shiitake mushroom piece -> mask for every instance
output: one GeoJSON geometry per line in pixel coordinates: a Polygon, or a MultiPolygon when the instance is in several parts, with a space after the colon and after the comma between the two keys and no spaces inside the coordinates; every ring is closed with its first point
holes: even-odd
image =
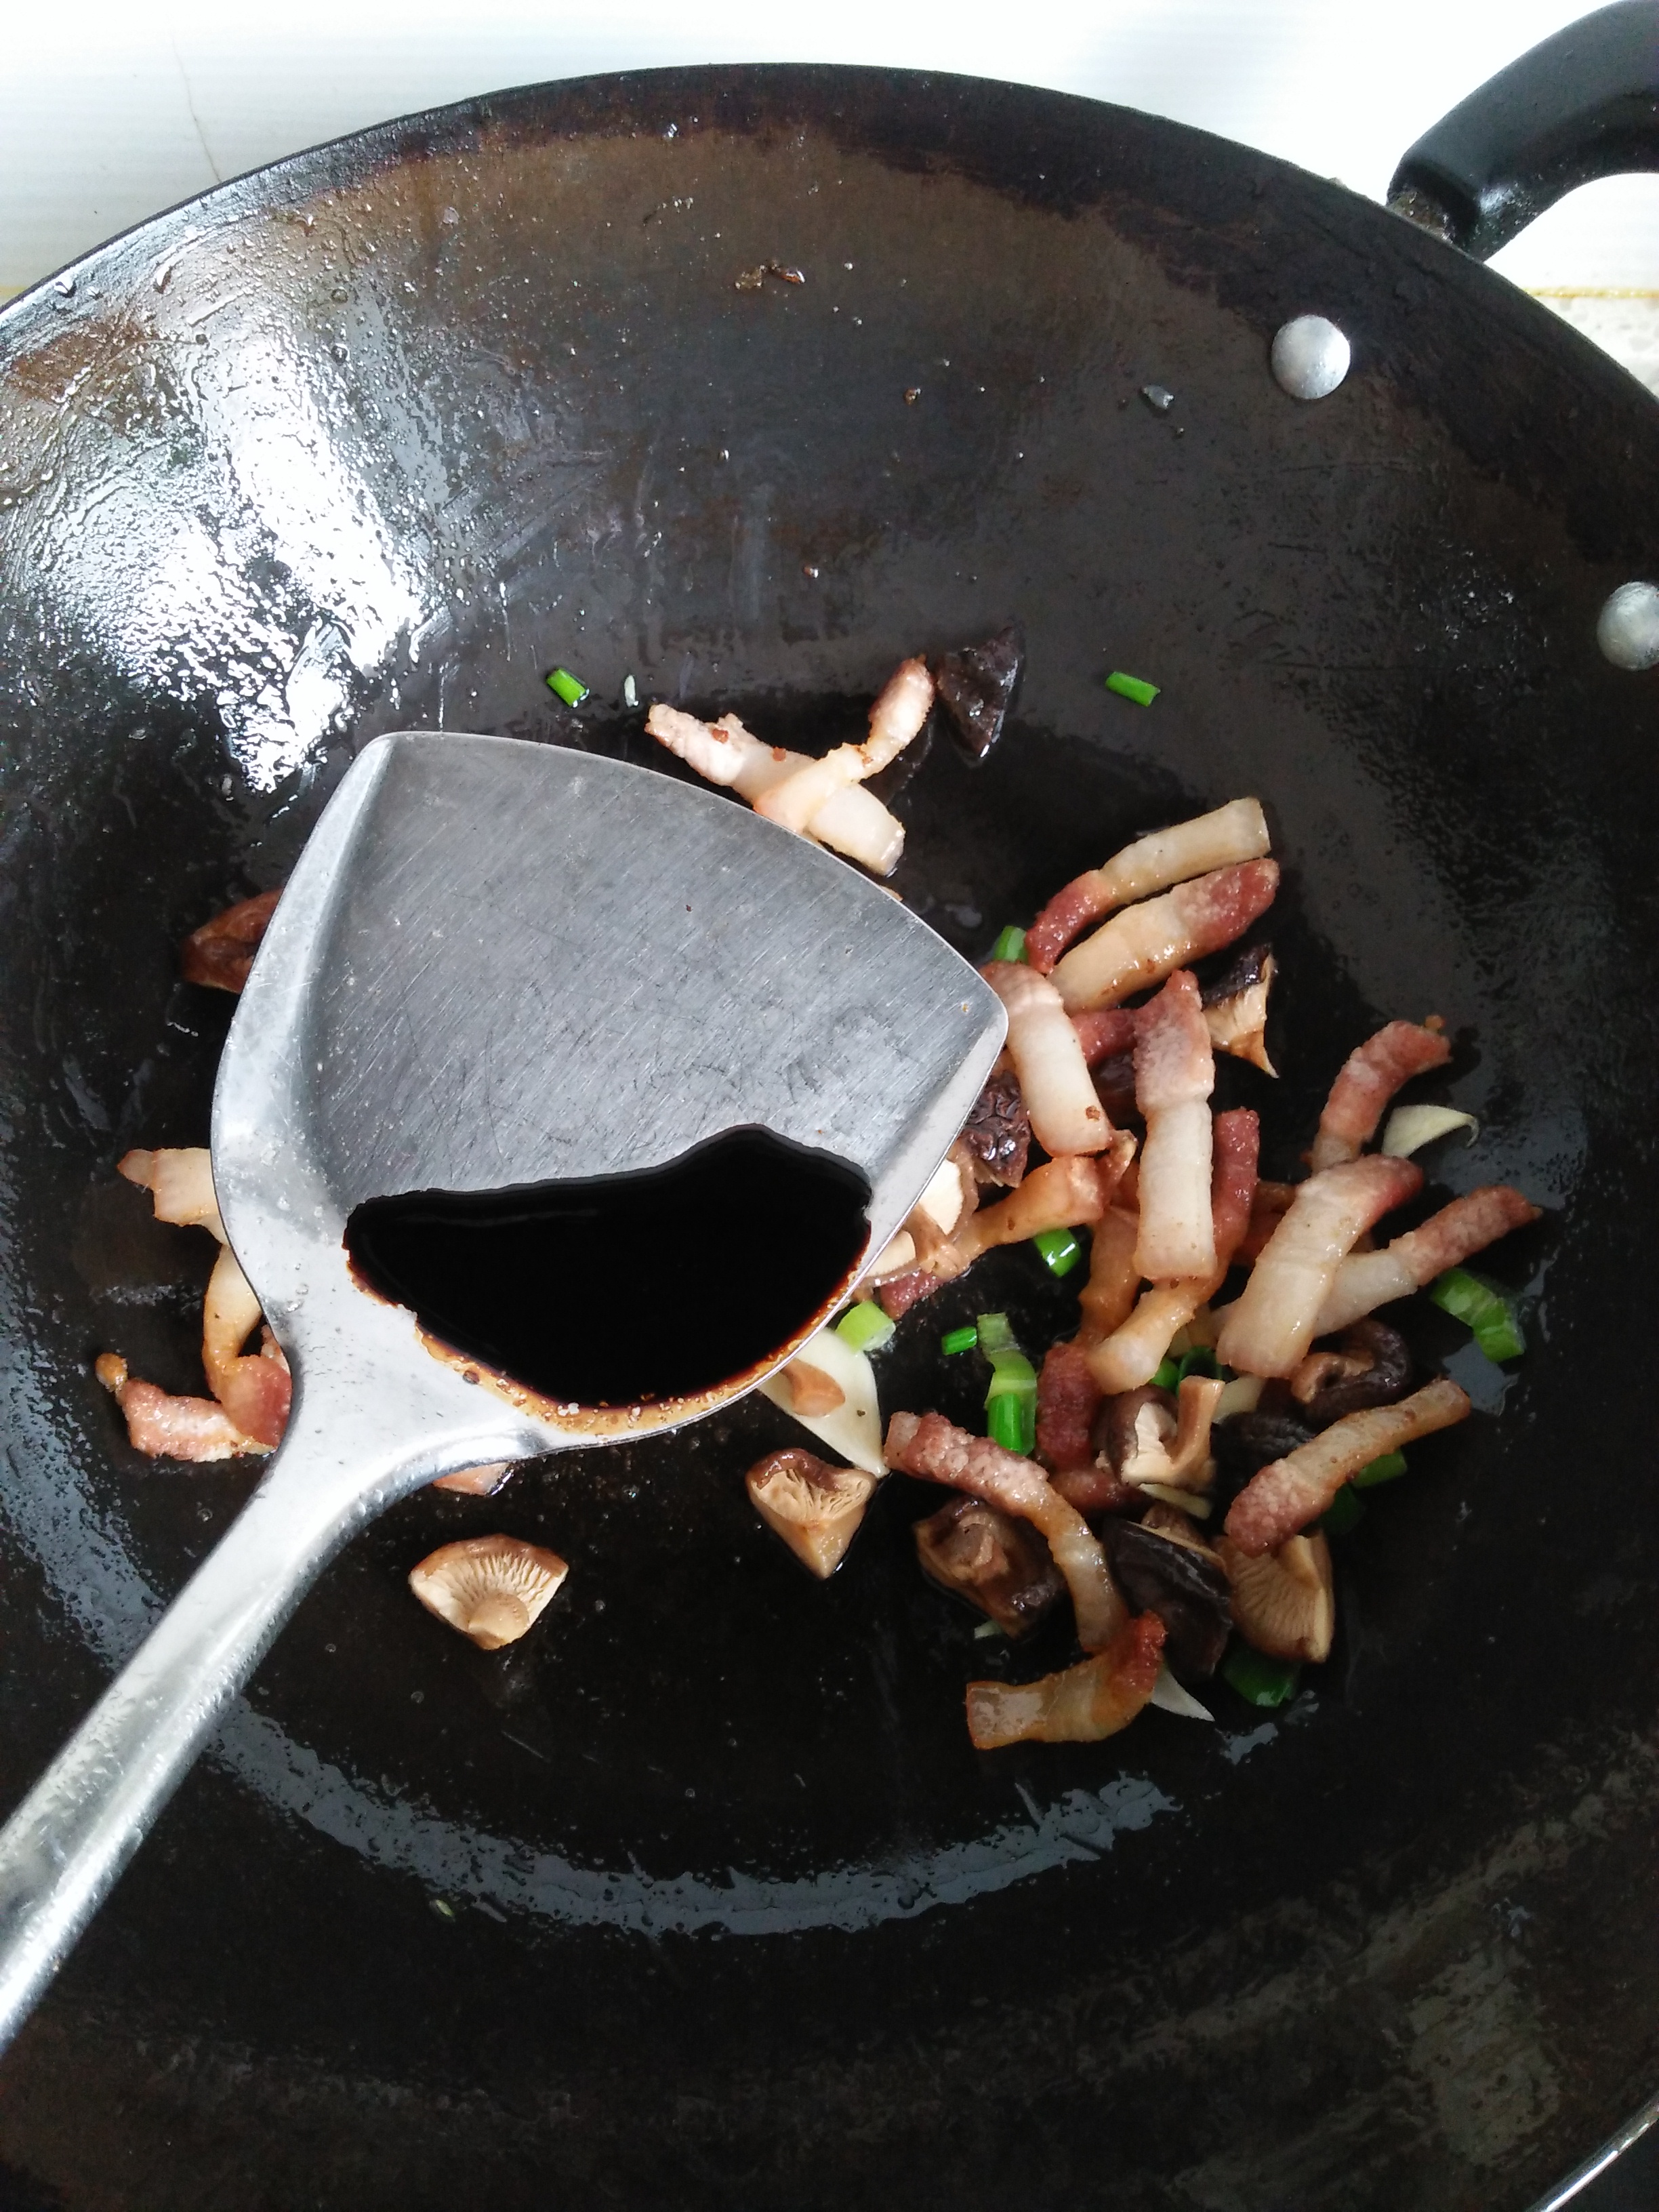
{"type": "Polygon", "coordinates": [[[959,1497],[913,1526],[918,1556],[924,1572],[941,1587],[975,1606],[1013,1638],[1025,1634],[1054,1607],[1065,1587],[1043,1539],[1030,1527],[973,1498],[959,1497]]]}
{"type": "Polygon", "coordinates": [[[1316,1432],[1347,1414],[1395,1401],[1408,1393],[1413,1378],[1413,1357],[1402,1336],[1373,1315],[1353,1322],[1335,1339],[1334,1346],[1312,1350],[1291,1382],[1292,1395],[1297,1399],[1301,1418],[1316,1432]],[[1304,1380],[1311,1388],[1297,1388],[1304,1380]]]}
{"type": "Polygon", "coordinates": [[[935,676],[937,696],[956,743],[967,759],[975,763],[983,761],[1000,738],[1021,671],[1023,654],[1018,626],[1009,625],[988,641],[944,654],[938,664],[935,676]]]}
{"type": "Polygon", "coordinates": [[[1102,1522],[1099,1531],[1115,1577],[1134,1611],[1155,1613],[1165,1625],[1164,1659],[1178,1677],[1200,1680],[1210,1676],[1221,1658],[1232,1627],[1231,1589],[1226,1571],[1216,1553],[1199,1541],[1178,1540],[1127,1519],[1102,1522]]]}

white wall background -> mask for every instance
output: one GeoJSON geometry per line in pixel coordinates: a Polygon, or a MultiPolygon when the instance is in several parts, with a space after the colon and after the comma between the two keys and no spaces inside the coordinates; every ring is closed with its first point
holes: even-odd
{"type": "MultiPolygon", "coordinates": [[[[718,60],[819,60],[935,68],[1014,79],[1135,106],[1252,143],[1381,198],[1398,156],[1426,126],[1502,64],[1587,9],[1574,0],[836,0],[833,6],[787,11],[774,0],[714,0],[700,12],[673,0],[293,0],[256,13],[240,0],[65,0],[55,8],[11,0],[0,10],[0,296],[21,289],[147,215],[280,155],[396,114],[515,83],[616,69],[718,60]]],[[[1505,251],[1496,265],[1527,288],[1565,295],[1556,304],[1659,386],[1659,176],[1607,180],[1571,197],[1505,251]]]]}

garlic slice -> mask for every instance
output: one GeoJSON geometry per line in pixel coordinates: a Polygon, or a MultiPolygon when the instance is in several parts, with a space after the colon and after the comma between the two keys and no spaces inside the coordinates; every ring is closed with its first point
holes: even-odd
{"type": "MultiPolygon", "coordinates": [[[[842,1401],[820,1413],[807,1415],[796,1409],[792,1376],[796,1360],[774,1373],[760,1385],[761,1393],[798,1421],[842,1461],[878,1478],[887,1471],[881,1450],[882,1428],[874,1370],[867,1356],[847,1344],[832,1325],[825,1326],[803,1347],[796,1361],[841,1387],[842,1401]]],[[[821,1402],[821,1382],[815,1390],[809,1385],[807,1403],[821,1402]]]]}
{"type": "Polygon", "coordinates": [[[1384,1130],[1381,1150],[1386,1155],[1402,1158],[1457,1128],[1467,1128],[1470,1133],[1466,1142],[1473,1146],[1480,1134],[1480,1121],[1472,1115],[1439,1104],[1413,1104],[1394,1109],[1384,1130]]]}
{"type": "Polygon", "coordinates": [[[1176,1716],[1214,1723],[1214,1715],[1176,1679],[1166,1664],[1162,1666],[1149,1703],[1176,1716]]]}

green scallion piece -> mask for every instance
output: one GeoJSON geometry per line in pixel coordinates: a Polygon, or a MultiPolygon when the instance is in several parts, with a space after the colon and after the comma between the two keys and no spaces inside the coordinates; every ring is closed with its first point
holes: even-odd
{"type": "Polygon", "coordinates": [[[1408,1473],[1407,1463],[1403,1451],[1393,1450],[1367,1464],[1352,1475],[1351,1481],[1355,1487],[1362,1488],[1374,1486],[1398,1479],[1408,1473]]]}
{"type": "Polygon", "coordinates": [[[1121,672],[1114,672],[1106,678],[1106,687],[1111,691],[1144,707],[1150,705],[1158,695],[1161,688],[1121,672]]]}
{"type": "Polygon", "coordinates": [[[1009,924],[1003,928],[993,945],[989,957],[993,961],[1018,963],[1026,961],[1025,931],[1009,924]]]}
{"type": "Polygon", "coordinates": [[[1512,1304],[1497,1286],[1465,1270],[1455,1267],[1441,1275],[1431,1287],[1429,1295],[1434,1303],[1469,1328],[1478,1346],[1489,1360],[1498,1363],[1522,1356],[1526,1343],[1512,1304]]]}
{"type": "Polygon", "coordinates": [[[976,1338],[978,1348],[988,1356],[1001,1352],[1018,1352],[1019,1345],[1005,1313],[991,1313],[976,1316],[976,1338]]]}
{"type": "Polygon", "coordinates": [[[1029,1457],[1036,1447],[1035,1394],[1029,1396],[1010,1394],[995,1396],[988,1401],[988,1433],[993,1441],[1014,1454],[1029,1457]]]}
{"type": "Polygon", "coordinates": [[[940,1341],[940,1351],[946,1355],[955,1355],[976,1349],[979,1334],[975,1325],[969,1324],[943,1334],[940,1341]]]}
{"type": "Polygon", "coordinates": [[[589,694],[589,688],[564,667],[556,667],[545,679],[548,685],[565,704],[573,708],[580,704],[589,694]]]}
{"type": "Polygon", "coordinates": [[[1219,1379],[1222,1372],[1219,1362],[1212,1347],[1193,1346],[1180,1357],[1178,1364],[1178,1380],[1183,1380],[1194,1373],[1212,1379],[1219,1379]]]}
{"type": "Polygon", "coordinates": [[[1011,1395],[1035,1398],[1037,1377],[1031,1362],[1019,1351],[1010,1351],[991,1354],[992,1379],[987,1393],[987,1405],[998,1397],[1011,1395]]]}
{"type": "Polygon", "coordinates": [[[1168,1391],[1176,1390],[1182,1376],[1180,1364],[1176,1359],[1166,1357],[1160,1364],[1152,1379],[1153,1387],[1168,1391]]]}
{"type": "Polygon", "coordinates": [[[1050,1272],[1056,1277],[1063,1277],[1073,1271],[1083,1256],[1083,1246],[1072,1229],[1056,1229],[1039,1232],[1030,1240],[1050,1272]]]}
{"type": "Polygon", "coordinates": [[[1251,1705],[1265,1709],[1283,1705],[1294,1695],[1299,1679],[1301,1663],[1270,1657],[1237,1640],[1222,1662],[1220,1672],[1231,1686],[1251,1705]]]}
{"type": "Polygon", "coordinates": [[[1339,1537],[1346,1534],[1364,1517],[1365,1508],[1350,1484],[1345,1484],[1338,1492],[1331,1504],[1321,1517],[1318,1525],[1328,1536],[1339,1537]]]}
{"type": "Polygon", "coordinates": [[[836,1324],[836,1334],[854,1350],[869,1352],[883,1349],[896,1334],[896,1325],[874,1301],[860,1300],[855,1303],[836,1324]]]}
{"type": "Polygon", "coordinates": [[[997,1622],[988,1620],[976,1626],[973,1632],[974,1640],[977,1641],[1005,1637],[1006,1632],[997,1622]]]}

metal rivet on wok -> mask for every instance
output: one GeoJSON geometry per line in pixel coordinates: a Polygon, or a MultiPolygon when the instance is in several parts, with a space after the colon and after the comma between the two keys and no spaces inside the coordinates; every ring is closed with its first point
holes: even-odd
{"type": "Polygon", "coordinates": [[[1627,671],[1643,671],[1659,664],[1659,586],[1646,581],[1631,581],[1618,587],[1608,597],[1601,611],[1596,628],[1597,643],[1608,662],[1627,671]]]}
{"type": "Polygon", "coordinates": [[[1346,376],[1351,362],[1351,347],[1343,331],[1322,315],[1306,314],[1295,318],[1279,329],[1272,343],[1271,364],[1273,375],[1282,388],[1294,398],[1307,400],[1321,398],[1334,392],[1346,376]]]}

